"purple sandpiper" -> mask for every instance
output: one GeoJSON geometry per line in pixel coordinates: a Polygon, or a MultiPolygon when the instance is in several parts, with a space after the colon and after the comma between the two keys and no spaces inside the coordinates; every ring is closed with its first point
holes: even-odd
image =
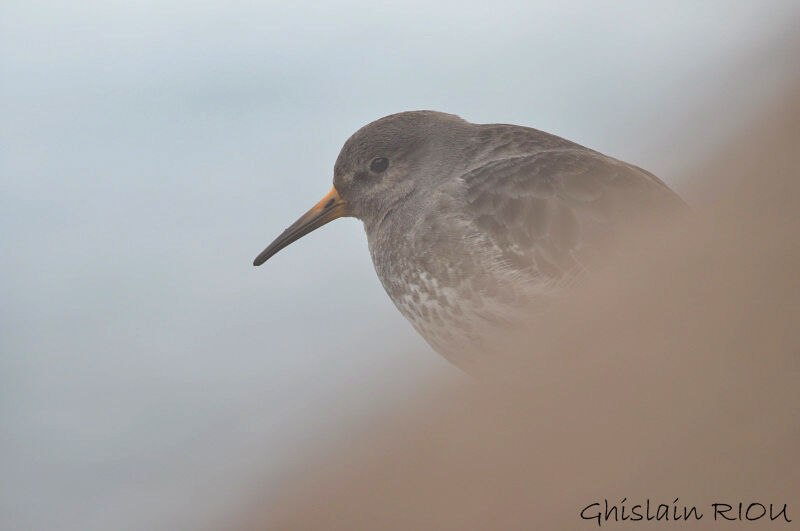
{"type": "Polygon", "coordinates": [[[333,188],[327,195],[272,242],[253,262],[257,267],[292,242],[338,217],[351,216],[363,221],[374,266],[385,291],[403,315],[436,351],[467,370],[475,356],[489,351],[496,335],[523,323],[531,308],[546,308],[548,300],[586,270],[598,246],[612,237],[621,223],[655,211],[686,209],[684,202],[659,179],[647,171],[543,131],[511,124],[473,124],[454,115],[431,111],[413,111],[389,115],[362,127],[346,141],[334,166],[333,188]]]}

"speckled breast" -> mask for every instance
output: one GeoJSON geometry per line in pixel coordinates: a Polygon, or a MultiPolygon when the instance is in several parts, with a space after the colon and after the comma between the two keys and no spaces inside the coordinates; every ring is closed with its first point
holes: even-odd
{"type": "Polygon", "coordinates": [[[536,286],[521,282],[518,276],[500,266],[489,245],[482,242],[481,235],[452,221],[448,227],[425,224],[391,237],[369,237],[370,251],[378,277],[396,307],[435,350],[458,366],[465,366],[476,356],[490,355],[499,343],[498,337],[508,334],[519,327],[530,304],[538,296],[536,286]]]}

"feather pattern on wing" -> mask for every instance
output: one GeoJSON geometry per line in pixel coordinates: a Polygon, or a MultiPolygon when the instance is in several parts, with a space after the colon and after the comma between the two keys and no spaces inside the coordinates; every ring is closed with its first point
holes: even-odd
{"type": "Polygon", "coordinates": [[[540,280],[556,284],[573,276],[584,268],[601,246],[608,244],[619,224],[667,208],[681,208],[683,202],[656,177],[641,169],[585,148],[579,147],[550,150],[492,161],[475,168],[460,177],[464,184],[466,206],[464,210],[479,231],[486,235],[501,259],[507,266],[540,280]]]}

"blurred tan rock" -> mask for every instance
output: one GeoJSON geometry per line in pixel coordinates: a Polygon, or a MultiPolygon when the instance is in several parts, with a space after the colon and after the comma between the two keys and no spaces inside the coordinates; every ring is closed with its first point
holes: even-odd
{"type": "Polygon", "coordinates": [[[788,529],[800,527],[800,195],[800,91],[780,101],[688,181],[698,185],[683,194],[696,209],[696,216],[665,231],[646,230],[638,236],[635,252],[578,289],[567,305],[532,324],[532,341],[520,350],[534,353],[517,366],[512,377],[464,383],[429,384],[416,402],[386,413],[380,425],[367,426],[347,444],[312,459],[285,482],[281,494],[263,499],[256,493],[239,529],[415,530],[420,529],[593,529],[597,528],[788,529]],[[756,521],[729,522],[714,514],[713,502],[732,506],[726,516],[738,518],[738,503],[762,503],[768,514],[756,521]],[[649,500],[653,508],[666,503],[670,520],[613,521],[649,500]],[[673,516],[694,505],[703,518],[674,522],[673,516]],[[786,512],[772,523],[769,518],[770,503],[775,514],[786,504],[786,512]],[[605,518],[605,501],[618,509],[605,518]]]}

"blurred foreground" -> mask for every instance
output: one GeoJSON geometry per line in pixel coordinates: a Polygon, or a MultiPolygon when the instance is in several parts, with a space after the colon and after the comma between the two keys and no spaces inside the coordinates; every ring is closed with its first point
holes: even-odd
{"type": "Polygon", "coordinates": [[[605,520],[605,501],[630,515],[634,504],[669,504],[669,521],[635,522],[650,528],[677,525],[700,529],[721,527],[787,529],[800,525],[800,327],[797,319],[800,301],[800,201],[800,92],[793,92],[766,111],[691,179],[697,189],[684,194],[698,214],[687,224],[674,224],[672,230],[642,234],[635,255],[581,288],[569,305],[535,324],[535,363],[520,367],[512,381],[427,385],[407,406],[386,411],[382,419],[296,469],[278,496],[255,496],[237,527],[249,529],[568,529],[626,526],[631,523],[605,520]],[[734,506],[727,515],[738,519],[738,503],[763,503],[768,514],[756,522],[714,521],[713,502],[734,506]],[[673,522],[673,508],[695,507],[704,517],[689,524],[673,522]],[[786,516],[770,522],[769,503],[776,513],[787,504],[786,516]]]}

